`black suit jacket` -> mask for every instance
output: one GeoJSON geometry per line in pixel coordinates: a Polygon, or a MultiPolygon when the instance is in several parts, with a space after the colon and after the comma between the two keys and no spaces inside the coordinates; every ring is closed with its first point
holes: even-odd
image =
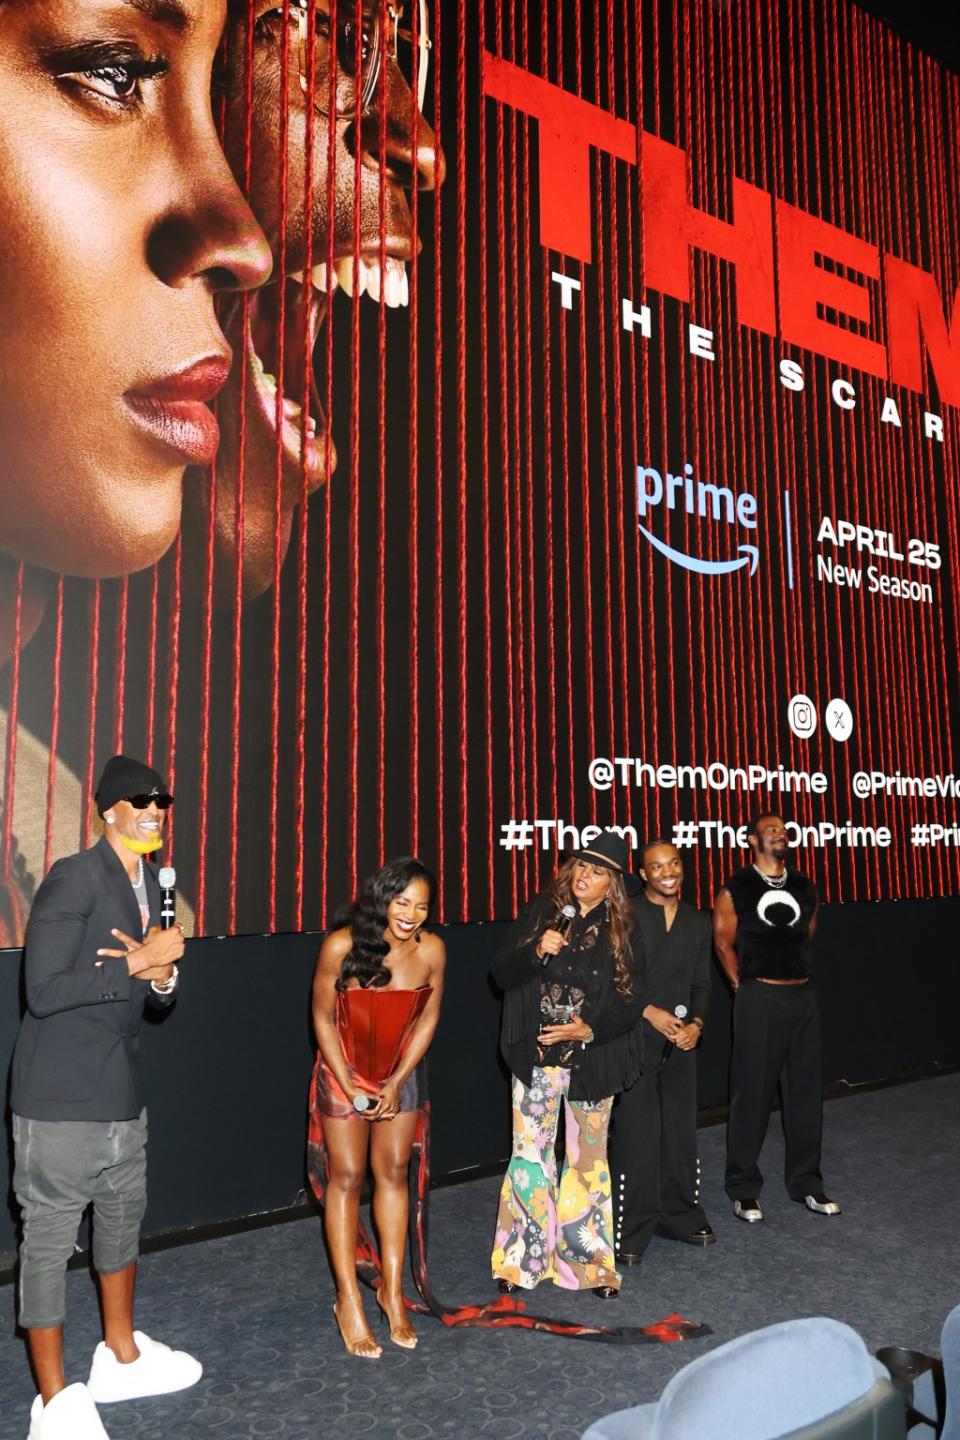
{"type": "Polygon", "coordinates": [[[679,1003],[688,1006],[688,1021],[695,1017],[705,1020],[710,998],[712,933],[710,916],[681,900],[669,936],[670,944],[663,946],[663,918],[661,910],[641,896],[634,902],[647,962],[645,993],[645,1002],[673,1012],[679,1003]]]}
{"type": "MultiPolygon", "coordinates": [[[[174,998],[158,996],[147,982],[129,977],[126,958],[97,957],[98,948],[118,948],[113,928],[139,939],[142,932],[139,908],[125,868],[104,838],[90,849],[55,862],[40,886],[29,917],[24,964],[27,1011],[21,1023],[13,1058],[11,1103],[14,1113],[34,1119],[111,1121],[136,1117],[144,1105],[137,1070],[140,1025],[146,1001],[162,1007],[174,998]]],[[[158,924],[161,898],[155,868],[145,860],[144,867],[152,924],[158,924]]]]}

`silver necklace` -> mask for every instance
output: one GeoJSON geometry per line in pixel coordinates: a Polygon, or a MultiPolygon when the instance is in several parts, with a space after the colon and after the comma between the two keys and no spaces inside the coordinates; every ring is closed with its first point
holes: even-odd
{"type": "Polygon", "coordinates": [[[781,889],[785,887],[788,877],[786,870],[779,876],[773,877],[764,872],[754,863],[753,867],[757,873],[765,882],[769,886],[776,889],[781,889]]]}

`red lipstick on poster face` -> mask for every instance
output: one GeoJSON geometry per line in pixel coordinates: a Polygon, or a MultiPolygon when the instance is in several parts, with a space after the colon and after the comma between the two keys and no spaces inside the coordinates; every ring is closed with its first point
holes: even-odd
{"type": "Polygon", "coordinates": [[[126,392],[124,398],[138,426],[175,452],[188,463],[205,466],[213,463],[219,444],[219,426],[207,403],[217,395],[227,380],[231,364],[230,356],[219,354],[206,357],[186,370],[160,378],[126,392]]]}

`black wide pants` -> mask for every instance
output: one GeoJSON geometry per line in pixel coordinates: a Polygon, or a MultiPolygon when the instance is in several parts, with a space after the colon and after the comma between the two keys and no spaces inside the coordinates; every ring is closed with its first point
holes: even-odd
{"type": "Polygon", "coordinates": [[[776,985],[747,980],[741,984],[735,996],[727,1146],[726,1191],[734,1201],[757,1197],[764,1182],[758,1165],[776,1089],[780,1083],[785,1147],[785,1183],[789,1196],[795,1200],[824,1191],[820,1169],[822,1118],[822,1054],[818,1005],[812,984],[776,985]]]}
{"type": "Polygon", "coordinates": [[[642,1254],[658,1225],[681,1240],[708,1226],[707,1216],[698,1201],[699,1179],[696,1130],[697,1110],[697,1081],[696,1050],[684,1052],[671,1047],[668,1061],[661,1061],[665,1039],[646,1021],[642,1021],[645,1059],[644,1075],[615,1101],[610,1150],[617,1252],[642,1254]]]}

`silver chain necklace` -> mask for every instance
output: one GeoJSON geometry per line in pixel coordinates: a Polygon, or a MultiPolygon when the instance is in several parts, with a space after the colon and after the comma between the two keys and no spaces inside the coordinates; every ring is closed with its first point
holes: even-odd
{"type": "Polygon", "coordinates": [[[786,886],[788,875],[786,871],[780,876],[773,877],[764,872],[754,863],[753,867],[757,873],[765,882],[769,886],[776,889],[781,889],[786,886]]]}

